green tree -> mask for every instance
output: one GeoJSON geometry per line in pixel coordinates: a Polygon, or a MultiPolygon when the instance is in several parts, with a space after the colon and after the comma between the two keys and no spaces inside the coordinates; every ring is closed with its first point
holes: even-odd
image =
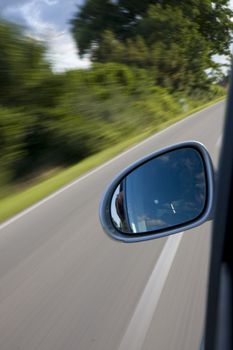
{"type": "Polygon", "coordinates": [[[152,69],[156,84],[175,89],[182,89],[205,88],[211,81],[206,73],[208,68],[219,69],[212,58],[216,54],[230,56],[231,35],[233,27],[231,18],[233,13],[228,6],[228,1],[193,0],[177,1],[166,0],[162,1],[138,0],[131,1],[123,0],[116,1],[104,0],[87,0],[78,10],[71,23],[71,28],[81,56],[89,54],[93,62],[117,62],[149,69],[152,69]]]}
{"type": "Polygon", "coordinates": [[[24,35],[20,27],[6,22],[0,22],[0,81],[1,85],[0,104],[15,106],[24,105],[30,103],[31,94],[31,90],[40,84],[44,77],[51,73],[48,63],[44,60],[45,48],[37,41],[24,35]]]}
{"type": "MultiPolygon", "coordinates": [[[[198,32],[211,44],[211,54],[230,54],[229,48],[231,41],[233,11],[229,7],[229,0],[143,0],[120,0],[116,1],[110,0],[86,0],[83,5],[79,7],[71,22],[71,28],[79,49],[79,52],[81,56],[87,53],[91,53],[96,47],[101,45],[103,38],[103,33],[107,30],[111,30],[120,42],[126,42],[127,39],[133,38],[142,33],[140,29],[142,23],[148,16],[148,11],[151,5],[155,6],[159,15],[165,16],[161,11],[161,7],[166,8],[169,4],[175,12],[177,8],[181,10],[186,18],[195,23],[198,28],[198,32]]],[[[151,38],[150,26],[144,29],[144,37],[151,38]]]]}

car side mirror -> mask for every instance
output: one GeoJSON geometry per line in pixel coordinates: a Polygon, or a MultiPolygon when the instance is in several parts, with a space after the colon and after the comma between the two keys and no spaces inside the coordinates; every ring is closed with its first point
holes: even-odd
{"type": "Polygon", "coordinates": [[[198,142],[191,141],[174,145],[158,151],[135,163],[123,171],[111,184],[108,188],[101,203],[100,210],[100,221],[105,231],[114,239],[126,242],[137,242],[166,236],[196,227],[209,219],[213,204],[214,179],[212,163],[208,152],[204,146],[198,142]]]}

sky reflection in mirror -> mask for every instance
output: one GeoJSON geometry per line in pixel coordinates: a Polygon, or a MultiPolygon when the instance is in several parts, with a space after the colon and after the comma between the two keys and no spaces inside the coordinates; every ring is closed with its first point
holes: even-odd
{"type": "Polygon", "coordinates": [[[173,228],[182,224],[190,222],[200,216],[205,208],[206,198],[206,183],[204,165],[201,157],[199,153],[196,149],[190,147],[188,148],[177,149],[148,161],[134,170],[122,180],[116,189],[113,196],[111,206],[111,214],[113,223],[118,230],[125,233],[146,233],[152,231],[160,231],[167,228],[173,228]]]}

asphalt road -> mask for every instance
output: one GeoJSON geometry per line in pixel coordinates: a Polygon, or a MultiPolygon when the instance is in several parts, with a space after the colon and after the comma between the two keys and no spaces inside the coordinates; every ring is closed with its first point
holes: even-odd
{"type": "Polygon", "coordinates": [[[103,233],[98,220],[98,206],[103,190],[115,174],[133,161],[161,147],[184,140],[198,140],[206,145],[216,166],[220,147],[225,103],[221,102],[178,123],[114,159],[16,218],[0,226],[0,350],[13,350],[130,350],[198,350],[202,334],[205,308],[205,300],[210,239],[210,222],[198,228],[173,237],[130,245],[114,242],[103,233]]]}

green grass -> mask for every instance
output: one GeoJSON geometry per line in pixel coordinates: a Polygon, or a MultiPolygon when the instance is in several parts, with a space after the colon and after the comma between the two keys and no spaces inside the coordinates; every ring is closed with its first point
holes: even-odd
{"type": "Polygon", "coordinates": [[[175,117],[152,128],[146,130],[141,134],[135,137],[131,137],[126,141],[98,153],[83,160],[76,165],[64,170],[59,170],[57,174],[52,176],[49,178],[29,187],[29,188],[22,190],[15,193],[15,189],[13,186],[14,191],[0,200],[0,222],[2,222],[14,215],[34,204],[45,197],[82,175],[107,161],[129,147],[134,145],[145,139],[154,133],[157,132],[182,119],[189,115],[199,111],[225,98],[225,96],[214,100],[196,108],[184,114],[175,117]]]}

